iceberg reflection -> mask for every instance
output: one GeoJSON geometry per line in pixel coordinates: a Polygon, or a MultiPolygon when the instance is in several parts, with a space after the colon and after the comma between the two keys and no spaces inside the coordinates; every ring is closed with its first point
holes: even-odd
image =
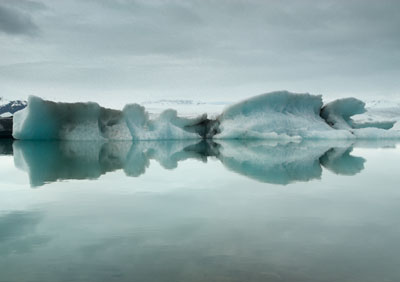
{"type": "Polygon", "coordinates": [[[351,146],[350,148],[332,148],[325,153],[320,159],[320,163],[326,168],[331,171],[337,174],[346,175],[354,175],[358,173],[364,169],[364,165],[365,159],[361,157],[352,156],[351,153],[353,149],[351,146]]]}
{"type": "Polygon", "coordinates": [[[299,143],[278,144],[254,141],[245,143],[239,142],[234,142],[223,143],[220,156],[219,158],[226,167],[231,170],[262,182],[285,185],[293,182],[304,181],[309,181],[315,179],[320,179],[322,174],[322,166],[338,174],[347,175],[354,175],[362,170],[365,159],[350,155],[352,148],[352,144],[347,141],[339,141],[331,144],[321,141],[306,141],[299,143]]]}
{"type": "Polygon", "coordinates": [[[206,162],[209,157],[217,159],[229,170],[261,182],[285,185],[291,183],[301,181],[308,181],[321,178],[323,167],[337,174],[344,175],[353,175],[363,170],[365,159],[361,157],[351,155],[353,144],[348,141],[339,141],[330,143],[325,141],[306,141],[298,143],[282,143],[267,141],[229,141],[191,140],[183,141],[149,141],[127,142],[43,141],[15,141],[12,146],[15,166],[28,173],[30,182],[33,187],[60,180],[75,179],[96,179],[108,172],[122,169],[127,176],[137,177],[145,173],[150,164],[150,160],[155,160],[166,169],[173,169],[177,167],[179,162],[189,159],[196,159],[206,162]]]}
{"type": "Polygon", "coordinates": [[[32,186],[40,186],[46,183],[59,180],[74,179],[95,179],[108,172],[123,169],[126,175],[135,177],[139,176],[145,172],[150,163],[150,159],[156,159],[165,169],[172,169],[177,167],[179,161],[191,158],[204,159],[203,151],[196,151],[197,147],[192,150],[184,150],[194,144],[193,141],[160,141],[138,142],[108,142],[62,141],[15,141],[13,145],[15,166],[29,173],[30,182],[32,186]]]}

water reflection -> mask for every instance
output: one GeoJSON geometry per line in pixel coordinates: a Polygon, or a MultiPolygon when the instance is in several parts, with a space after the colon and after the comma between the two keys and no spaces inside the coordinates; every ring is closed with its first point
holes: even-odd
{"type": "MultiPolygon", "coordinates": [[[[136,177],[147,172],[149,177],[128,180],[122,177],[100,178],[97,182],[70,181],[53,189],[28,190],[25,183],[8,181],[1,182],[0,213],[0,281],[230,281],[272,281],[309,282],[332,281],[398,281],[400,257],[399,198],[397,164],[399,160],[399,150],[351,150],[361,147],[394,147],[395,143],[364,142],[352,144],[348,142],[316,142],[280,143],[263,141],[243,142],[182,141],[178,142],[117,142],[107,143],[73,142],[0,142],[1,154],[15,155],[1,158],[8,174],[7,166],[15,164],[27,172],[34,186],[64,179],[94,179],[108,172],[119,170],[130,176],[136,177]],[[274,189],[251,180],[283,184],[294,182],[289,189],[274,189]],[[173,173],[164,173],[154,162],[167,169],[180,168],[173,173]],[[360,173],[357,177],[338,177],[334,174],[352,175],[360,173]],[[300,182],[323,178],[318,182],[300,182]],[[246,177],[237,177],[228,170],[246,177]],[[137,185],[138,189],[131,189],[131,184],[137,185]],[[200,162],[182,162],[189,159],[200,162]]],[[[17,172],[6,177],[21,177],[17,172]]]]}
{"type": "Polygon", "coordinates": [[[364,169],[364,165],[365,159],[361,157],[357,157],[350,154],[354,148],[350,147],[348,148],[332,148],[325,153],[320,159],[320,162],[324,167],[337,174],[346,175],[354,175],[358,173],[364,169]]]}
{"type": "Polygon", "coordinates": [[[36,234],[36,228],[40,221],[42,216],[37,212],[26,212],[9,212],[0,215],[0,257],[12,254],[22,254],[31,252],[35,248],[49,241],[49,238],[45,236],[36,234]]]}
{"type": "MultiPolygon", "coordinates": [[[[334,142],[320,141],[305,141],[298,143],[282,143],[270,141],[235,141],[188,140],[184,141],[96,142],[14,141],[1,141],[0,146],[0,154],[14,154],[14,162],[17,167],[28,173],[30,182],[33,187],[60,180],[75,179],[96,179],[108,172],[122,169],[127,176],[137,177],[145,173],[150,165],[150,160],[155,160],[166,169],[173,169],[177,167],[179,162],[189,159],[196,159],[205,162],[211,157],[217,159],[229,170],[261,182],[285,185],[300,181],[308,181],[321,178],[323,167],[337,174],[344,175],[354,175],[362,171],[364,167],[365,159],[351,154],[354,146],[375,147],[380,145],[376,141],[353,144],[349,141],[338,141],[334,142]]],[[[393,142],[386,141],[382,146],[394,146],[393,142]]]]}
{"type": "Polygon", "coordinates": [[[29,173],[30,182],[32,186],[40,186],[46,183],[59,180],[72,179],[95,179],[108,172],[122,169],[127,176],[137,177],[145,173],[150,164],[150,160],[153,159],[160,163],[165,169],[173,169],[178,166],[178,162],[191,158],[203,160],[207,160],[207,154],[212,154],[212,145],[200,143],[194,143],[191,141],[183,141],[175,142],[171,141],[149,142],[111,142],[107,143],[97,142],[64,142],[44,141],[40,142],[34,141],[15,141],[13,145],[15,166],[29,173]]]}
{"type": "Polygon", "coordinates": [[[0,139],[0,156],[3,155],[12,155],[13,153],[13,149],[12,144],[13,146],[13,140],[11,139],[0,139]]]}
{"type": "MultiPolygon", "coordinates": [[[[287,184],[298,181],[309,181],[315,179],[320,179],[322,172],[322,165],[330,168],[330,163],[324,159],[334,159],[337,166],[341,166],[341,174],[353,174],[362,170],[359,163],[352,162],[354,157],[344,153],[334,154],[331,158],[332,152],[351,152],[351,143],[341,141],[335,144],[329,144],[319,141],[308,141],[297,143],[277,144],[259,141],[242,143],[241,141],[222,143],[219,158],[226,167],[231,170],[262,182],[266,182],[276,184],[287,184]],[[331,146],[340,146],[333,148],[331,146]]],[[[366,160],[359,158],[362,163],[366,160]]]]}

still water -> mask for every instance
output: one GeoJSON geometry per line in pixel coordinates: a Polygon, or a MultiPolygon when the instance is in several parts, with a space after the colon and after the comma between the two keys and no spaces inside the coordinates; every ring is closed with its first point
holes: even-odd
{"type": "Polygon", "coordinates": [[[344,141],[285,143],[261,141],[246,142],[228,141],[111,142],[54,142],[0,141],[0,281],[218,281],[276,281],[311,282],[315,281],[368,282],[400,281],[400,147],[393,141],[352,143],[344,141]]]}

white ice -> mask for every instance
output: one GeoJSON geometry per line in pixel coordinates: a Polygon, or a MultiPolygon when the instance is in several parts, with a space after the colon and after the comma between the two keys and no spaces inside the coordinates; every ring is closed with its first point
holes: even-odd
{"type": "Polygon", "coordinates": [[[365,103],[354,98],[339,99],[323,106],[321,95],[301,94],[292,93],[285,91],[278,91],[253,97],[232,105],[210,120],[206,114],[186,117],[179,116],[177,110],[167,109],[157,114],[150,114],[145,107],[138,104],[127,104],[122,111],[104,108],[95,103],[58,103],[44,100],[38,97],[31,96],[28,101],[28,107],[14,114],[13,135],[16,139],[35,140],[41,139],[46,140],[56,139],[61,140],[157,140],[214,138],[219,139],[277,139],[281,140],[320,139],[381,139],[400,138],[400,126],[392,120],[369,120],[365,122],[353,119],[354,115],[366,113],[365,103]]]}

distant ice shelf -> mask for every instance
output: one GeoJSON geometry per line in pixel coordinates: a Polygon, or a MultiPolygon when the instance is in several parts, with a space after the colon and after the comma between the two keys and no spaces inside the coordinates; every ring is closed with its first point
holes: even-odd
{"type": "MultiPolygon", "coordinates": [[[[284,139],[290,140],[309,139],[361,139],[400,138],[400,129],[396,120],[370,120],[363,122],[353,120],[353,116],[366,113],[365,103],[355,98],[348,98],[336,100],[323,106],[322,95],[301,94],[284,91],[277,91],[256,96],[231,105],[226,108],[219,114],[210,118],[207,114],[179,116],[176,109],[167,109],[152,116],[144,106],[137,104],[128,104],[121,110],[107,109],[93,102],[85,103],[58,103],[44,100],[35,96],[29,97],[28,106],[24,109],[14,114],[13,131],[13,138],[27,140],[170,140],[195,139],[284,139]]],[[[174,104],[193,105],[186,100],[180,100],[174,104]]]]}

